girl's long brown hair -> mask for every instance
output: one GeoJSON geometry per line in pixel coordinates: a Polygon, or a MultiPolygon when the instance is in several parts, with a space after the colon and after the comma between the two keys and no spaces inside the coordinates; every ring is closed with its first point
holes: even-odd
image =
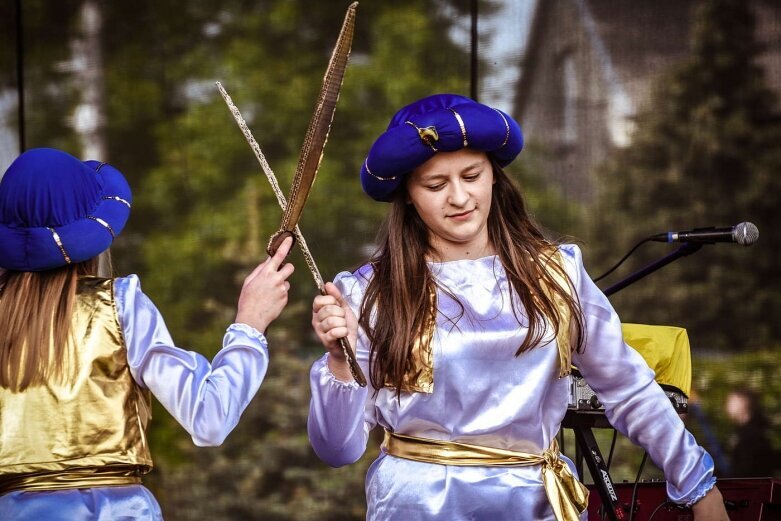
{"type": "Polygon", "coordinates": [[[39,272],[6,271],[0,274],[0,387],[19,393],[30,386],[39,385],[50,379],[62,381],[77,369],[72,362],[74,358],[68,351],[73,307],[76,296],[77,277],[98,274],[98,256],[87,261],[56,269],[39,272]]]}
{"type": "MultiPolygon", "coordinates": [[[[400,396],[404,376],[410,367],[413,343],[436,313],[428,303],[437,286],[425,260],[433,253],[429,248],[427,228],[411,204],[406,204],[407,196],[403,185],[394,199],[388,216],[379,231],[377,251],[371,261],[374,270],[361,307],[359,323],[366,332],[371,345],[370,379],[374,388],[379,389],[389,383],[400,396]]],[[[527,211],[521,194],[499,165],[492,160],[494,179],[491,208],[487,221],[489,239],[496,250],[500,261],[527,317],[528,333],[516,352],[516,356],[535,347],[544,339],[549,321],[555,335],[566,325],[554,302],[556,298],[562,299],[570,311],[569,332],[576,350],[581,351],[584,343],[584,321],[571,282],[563,267],[552,259],[557,249],[555,244],[547,240],[527,211]],[[570,288],[561,288],[549,271],[553,269],[570,284],[570,288]]],[[[515,316],[520,319],[518,309],[513,305],[515,316]]]]}

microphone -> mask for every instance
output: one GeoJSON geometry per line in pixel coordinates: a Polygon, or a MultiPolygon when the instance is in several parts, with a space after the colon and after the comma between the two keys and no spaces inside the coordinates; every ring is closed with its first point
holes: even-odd
{"type": "Polygon", "coordinates": [[[758,240],[759,232],[756,226],[750,222],[743,222],[734,226],[717,228],[715,227],[701,228],[685,231],[677,231],[661,233],[651,237],[652,241],[663,242],[699,243],[712,244],[718,242],[734,242],[744,246],[749,246],[754,244],[758,240]]]}

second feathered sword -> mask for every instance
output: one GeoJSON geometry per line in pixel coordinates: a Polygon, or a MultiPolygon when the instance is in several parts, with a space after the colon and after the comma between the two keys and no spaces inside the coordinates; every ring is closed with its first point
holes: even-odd
{"type": "MultiPolygon", "coordinates": [[[[299,243],[306,262],[321,293],[325,294],[324,281],[304,239],[298,227],[299,220],[320,164],[334,114],[349,56],[354,29],[355,13],[358,3],[354,2],[348,9],[335,47],[332,54],[325,74],[315,110],[307,130],[288,201],[283,194],[275,176],[242,116],[221,84],[217,81],[217,86],[220,92],[256,156],[271,186],[284,213],[279,229],[270,239],[267,250],[269,254],[273,255],[284,238],[291,236],[299,243]]],[[[341,338],[340,343],[353,377],[360,386],[367,386],[367,381],[346,338],[341,338]]]]}

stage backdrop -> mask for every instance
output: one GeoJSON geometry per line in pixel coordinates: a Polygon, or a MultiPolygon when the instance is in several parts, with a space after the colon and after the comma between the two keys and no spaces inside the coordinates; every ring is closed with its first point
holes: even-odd
{"type": "MultiPolygon", "coordinates": [[[[781,8],[772,0],[547,0],[399,0],[360,3],[352,55],[322,167],[300,225],[326,279],[361,264],[372,250],[375,231],[387,208],[362,195],[357,176],[367,150],[396,108],[426,94],[446,91],[475,96],[516,116],[523,128],[528,146],[511,168],[537,218],[551,235],[580,243],[592,277],[605,272],[643,238],[662,232],[753,221],[760,230],[759,242],[747,249],[735,244],[710,244],[611,297],[624,321],[687,327],[693,354],[692,411],[686,421],[715,457],[722,477],[780,471],[758,466],[781,448],[781,355],[781,284],[776,266],[781,236],[778,227],[781,169],[781,8]],[[749,426],[761,455],[739,465],[729,459],[742,431],[730,414],[748,400],[756,414],[749,426]],[[743,400],[727,398],[732,391],[748,391],[743,400]]],[[[134,213],[113,251],[118,274],[139,273],[146,291],[161,309],[178,345],[212,355],[218,350],[224,328],[233,318],[241,280],[264,255],[264,245],[281,217],[274,196],[213,83],[220,80],[238,105],[284,187],[289,186],[325,67],[348,2],[288,0],[8,1],[0,5],[0,173],[23,148],[51,146],[112,163],[126,174],[135,192],[134,213]]],[[[268,378],[237,429],[221,449],[195,449],[184,431],[157,407],[150,438],[157,466],[148,481],[169,519],[363,520],[363,477],[377,450],[375,439],[361,463],[334,471],[318,461],[306,440],[309,365],[322,354],[308,326],[314,287],[299,253],[291,258],[297,266],[289,307],[270,330],[271,366],[268,378]]],[[[649,242],[599,285],[605,288],[678,247],[649,242]]],[[[621,440],[612,464],[614,479],[634,479],[641,454],[621,440]]],[[[642,476],[660,477],[651,465],[642,476]]]]}

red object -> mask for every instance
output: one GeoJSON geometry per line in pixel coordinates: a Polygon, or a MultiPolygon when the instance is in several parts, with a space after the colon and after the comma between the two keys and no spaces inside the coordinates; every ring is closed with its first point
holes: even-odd
{"type": "MultiPolygon", "coordinates": [[[[719,479],[717,485],[722,494],[731,521],[781,521],[781,479],[767,478],[736,478],[732,479],[719,479]]],[[[666,485],[664,481],[640,482],[637,488],[633,521],[693,521],[693,515],[690,509],[667,504],[666,485]]],[[[623,519],[629,519],[629,507],[634,483],[614,483],[614,487],[621,503],[625,506],[623,519]]],[[[601,500],[593,485],[588,485],[590,492],[588,511],[588,520],[600,521],[601,500]]]]}

